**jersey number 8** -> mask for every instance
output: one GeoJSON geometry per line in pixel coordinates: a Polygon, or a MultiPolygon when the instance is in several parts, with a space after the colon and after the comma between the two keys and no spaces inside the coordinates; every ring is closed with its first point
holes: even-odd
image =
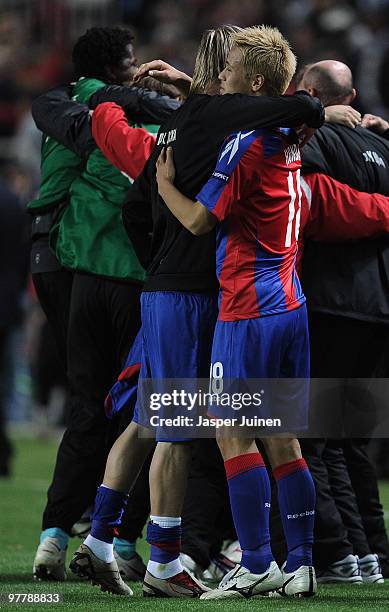
{"type": "Polygon", "coordinates": [[[223,390],[223,364],[220,362],[216,362],[210,365],[210,393],[220,394],[223,390]]]}

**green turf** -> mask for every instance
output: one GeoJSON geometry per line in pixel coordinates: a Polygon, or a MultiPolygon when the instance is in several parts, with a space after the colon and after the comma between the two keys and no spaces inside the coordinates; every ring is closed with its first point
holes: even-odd
{"type": "MultiPolygon", "coordinates": [[[[16,455],[13,478],[0,481],[0,593],[10,592],[25,593],[61,593],[64,603],[52,605],[34,604],[12,605],[0,603],[0,610],[46,610],[50,608],[56,611],[78,610],[83,612],[133,610],[172,612],[190,612],[204,607],[208,610],[227,610],[241,612],[256,609],[280,611],[298,609],[338,612],[355,610],[368,612],[389,610],[389,584],[373,586],[333,586],[319,587],[319,595],[314,600],[260,600],[225,602],[209,602],[178,600],[160,600],[141,598],[140,586],[134,586],[135,596],[129,600],[101,593],[96,587],[72,577],[65,583],[37,583],[32,580],[31,571],[35,549],[38,543],[41,515],[45,500],[46,491],[54,461],[56,446],[53,442],[17,439],[16,444],[16,455]]],[[[381,488],[383,505],[389,511],[389,484],[383,484],[381,488]]],[[[70,547],[70,553],[79,545],[80,540],[72,540],[70,547]]],[[[147,547],[142,543],[141,552],[147,556],[147,547]]]]}

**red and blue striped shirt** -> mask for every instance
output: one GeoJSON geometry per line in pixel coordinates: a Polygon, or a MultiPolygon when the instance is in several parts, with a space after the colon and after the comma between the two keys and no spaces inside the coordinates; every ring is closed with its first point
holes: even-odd
{"type": "Polygon", "coordinates": [[[280,313],[299,308],[305,301],[295,267],[301,210],[300,153],[296,134],[292,129],[277,128],[238,132],[228,137],[222,147],[215,170],[196,198],[218,219],[216,265],[220,288],[219,319],[223,321],[233,321],[280,313]]]}

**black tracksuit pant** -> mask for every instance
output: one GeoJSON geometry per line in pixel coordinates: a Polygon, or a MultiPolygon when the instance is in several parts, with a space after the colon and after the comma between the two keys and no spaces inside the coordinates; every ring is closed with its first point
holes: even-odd
{"type": "Polygon", "coordinates": [[[34,286],[40,303],[48,321],[53,336],[55,340],[59,359],[65,373],[67,372],[67,335],[73,278],[73,273],[63,268],[54,271],[33,273],[32,277],[34,286]]]}
{"type": "MultiPolygon", "coordinates": [[[[363,556],[369,552],[377,552],[384,563],[389,556],[389,546],[384,524],[382,507],[380,503],[375,472],[366,452],[367,439],[345,438],[337,440],[311,439],[301,440],[302,450],[316,484],[317,501],[314,554],[315,562],[319,570],[351,553],[363,556]]],[[[368,378],[373,376],[385,346],[386,327],[349,318],[310,312],[311,372],[312,378],[368,378]]],[[[351,414],[362,407],[355,405],[356,394],[347,394],[347,387],[344,396],[351,414]]],[[[368,411],[372,406],[365,405],[363,410],[368,411]]]]}
{"type": "Polygon", "coordinates": [[[380,502],[375,469],[367,451],[369,440],[365,438],[360,439],[353,439],[344,441],[343,449],[348,471],[355,493],[365,532],[371,551],[379,555],[384,573],[388,578],[389,572],[389,545],[387,533],[385,528],[383,508],[380,502]]]}
{"type": "Polygon", "coordinates": [[[207,568],[212,557],[216,556],[219,552],[224,539],[236,539],[235,530],[233,524],[230,506],[228,488],[222,456],[215,439],[200,439],[193,442],[192,449],[192,458],[182,515],[183,519],[182,552],[192,557],[203,569],[207,568]]]}
{"type": "MultiPolygon", "coordinates": [[[[33,275],[40,300],[54,332],[62,358],[66,362],[70,392],[70,412],[69,423],[59,448],[52,482],[48,492],[48,500],[43,517],[42,528],[59,527],[69,533],[72,526],[94,500],[97,486],[101,480],[109,450],[117,436],[130,422],[132,415],[123,412],[111,421],[106,418],[104,410],[104,399],[121,369],[130,347],[140,326],[140,297],[141,287],[135,284],[118,282],[91,275],[77,273],[73,275],[64,270],[33,275]]],[[[120,536],[133,541],[139,536],[147,516],[149,506],[147,473],[146,469],[138,481],[127,507],[120,536]]]]}

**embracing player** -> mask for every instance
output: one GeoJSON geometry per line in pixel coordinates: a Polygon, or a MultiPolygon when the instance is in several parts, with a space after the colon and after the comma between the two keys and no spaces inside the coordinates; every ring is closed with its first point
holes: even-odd
{"type": "MultiPolygon", "coordinates": [[[[212,362],[222,364],[225,377],[230,379],[309,378],[309,341],[305,300],[295,269],[295,263],[301,210],[300,155],[297,136],[293,130],[278,128],[244,131],[232,134],[223,144],[214,173],[193,202],[174,187],[173,149],[161,152],[157,165],[157,178],[160,195],[178,220],[195,235],[205,234],[217,226],[217,271],[220,285],[219,314],[213,342],[212,362]]],[[[277,482],[279,503],[288,551],[286,563],[281,572],[274,560],[270,545],[269,516],[271,497],[269,475],[253,438],[220,437],[218,441],[225,465],[235,526],[242,551],[242,563],[228,573],[216,590],[203,594],[201,598],[249,597],[276,589],[283,595],[315,595],[316,584],[312,558],[315,494],[313,482],[296,438],[292,435],[288,438],[264,438],[263,442],[277,482]]],[[[277,29],[262,26],[249,28],[235,34],[225,70],[220,75],[222,94],[242,93],[256,96],[284,94],[295,72],[296,60],[287,42],[277,29]]],[[[307,397],[303,387],[300,400],[303,411],[307,397]]]]}

